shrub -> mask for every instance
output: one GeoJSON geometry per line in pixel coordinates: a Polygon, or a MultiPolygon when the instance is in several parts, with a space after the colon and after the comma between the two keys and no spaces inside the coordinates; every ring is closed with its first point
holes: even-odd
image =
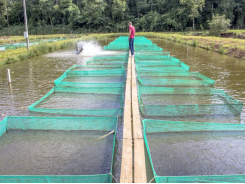
{"type": "Polygon", "coordinates": [[[226,54],[227,52],[227,50],[221,45],[219,45],[219,52],[222,54],[226,54]]]}
{"type": "Polygon", "coordinates": [[[231,23],[230,19],[226,19],[226,16],[225,15],[221,15],[223,16],[216,14],[218,15],[213,16],[211,22],[209,19],[207,22],[210,28],[209,34],[215,36],[220,36],[221,33],[227,31],[230,26],[230,21],[231,23]]]}

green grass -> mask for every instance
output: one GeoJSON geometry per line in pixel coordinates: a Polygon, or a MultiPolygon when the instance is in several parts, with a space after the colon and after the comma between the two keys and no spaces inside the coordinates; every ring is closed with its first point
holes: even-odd
{"type": "MultiPolygon", "coordinates": [[[[10,49],[5,51],[0,52],[0,65],[8,64],[16,62],[29,58],[42,55],[45,54],[58,50],[63,49],[65,49],[73,45],[76,41],[81,40],[99,39],[103,39],[106,37],[111,37],[125,35],[127,34],[118,33],[120,34],[93,34],[80,36],[79,38],[73,38],[60,41],[58,41],[50,43],[44,42],[30,47],[29,51],[28,52],[26,48],[10,49]]],[[[32,37],[40,38],[44,38],[44,36],[43,35],[37,36],[36,35],[32,37]]],[[[53,38],[62,36],[60,35],[51,35],[53,38]]],[[[16,39],[15,37],[11,37],[12,39],[16,39]]]]}
{"type": "Polygon", "coordinates": [[[189,46],[194,46],[209,50],[211,50],[234,57],[242,59],[244,59],[245,55],[242,54],[245,53],[245,39],[224,38],[219,37],[207,36],[190,36],[171,32],[167,33],[166,32],[160,33],[149,32],[145,33],[141,32],[142,33],[137,33],[137,35],[144,36],[151,38],[160,38],[169,40],[181,43],[191,45],[189,46]]]}

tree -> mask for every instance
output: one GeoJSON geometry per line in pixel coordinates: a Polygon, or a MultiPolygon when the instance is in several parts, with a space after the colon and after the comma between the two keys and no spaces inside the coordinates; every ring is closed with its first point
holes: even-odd
{"type": "Polygon", "coordinates": [[[208,23],[210,27],[210,32],[209,30],[210,35],[218,36],[220,35],[222,31],[227,31],[230,26],[230,19],[226,19],[226,16],[225,15],[221,15],[223,16],[216,14],[218,15],[213,16],[211,22],[209,19],[208,23]]]}
{"type": "Polygon", "coordinates": [[[203,9],[201,8],[203,8],[205,4],[205,0],[180,0],[180,4],[185,5],[187,5],[188,9],[192,10],[191,11],[189,16],[193,21],[193,31],[195,27],[195,18],[197,18],[199,14],[199,11],[203,9]]]}
{"type": "Polygon", "coordinates": [[[112,16],[114,20],[118,21],[123,19],[125,10],[126,10],[126,2],[123,0],[113,0],[112,8],[111,12],[112,10],[112,16]]]}
{"type": "Polygon", "coordinates": [[[107,5],[107,3],[102,0],[84,0],[83,3],[84,6],[82,10],[82,20],[83,18],[85,22],[86,20],[86,24],[89,25],[89,29],[92,28],[98,28],[99,24],[101,26],[103,26],[104,16],[104,12],[107,5]]]}
{"type": "Polygon", "coordinates": [[[50,24],[53,29],[53,23],[52,23],[54,11],[54,2],[49,0],[40,0],[40,5],[42,13],[46,20],[50,19],[48,20],[50,20],[50,24]]]}
{"type": "Polygon", "coordinates": [[[7,4],[6,0],[0,0],[0,22],[1,24],[0,25],[3,27],[8,24],[8,22],[6,18],[6,15],[8,18],[7,4]]]}

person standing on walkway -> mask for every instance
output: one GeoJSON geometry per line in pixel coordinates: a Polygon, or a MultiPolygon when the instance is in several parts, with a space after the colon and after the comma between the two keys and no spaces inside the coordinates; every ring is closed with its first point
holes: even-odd
{"type": "Polygon", "coordinates": [[[130,22],[128,23],[129,27],[129,39],[128,37],[129,42],[129,46],[131,53],[131,57],[135,56],[134,55],[134,44],[135,30],[134,25],[133,27],[132,22],[130,22]]]}

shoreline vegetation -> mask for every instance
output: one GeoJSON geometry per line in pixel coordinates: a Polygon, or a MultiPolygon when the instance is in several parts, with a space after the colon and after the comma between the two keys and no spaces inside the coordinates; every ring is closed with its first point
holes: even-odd
{"type": "MultiPolygon", "coordinates": [[[[113,36],[116,34],[92,34],[88,35],[82,35],[84,36],[79,35],[75,37],[73,34],[73,38],[71,35],[61,35],[67,38],[66,40],[57,41],[52,43],[42,42],[36,45],[30,46],[30,48],[28,52],[26,47],[25,47],[14,49],[9,49],[5,51],[0,52],[0,66],[2,65],[14,63],[25,59],[30,58],[37,56],[43,55],[49,53],[59,50],[68,48],[72,46],[76,41],[94,39],[99,39],[104,38],[109,36],[113,36]]],[[[44,35],[38,35],[37,38],[44,39],[49,38],[53,36],[53,38],[58,37],[60,37],[60,35],[48,35],[45,38],[44,35]]],[[[35,40],[35,36],[31,36],[34,38],[35,40]]],[[[12,37],[8,38],[12,40],[12,37]]],[[[16,40],[15,38],[14,36],[14,40],[16,40]]],[[[119,34],[117,35],[122,35],[120,34],[119,34]]]]}
{"type": "Polygon", "coordinates": [[[140,35],[145,36],[151,38],[160,38],[169,40],[174,42],[181,43],[192,46],[197,47],[199,47],[207,50],[211,50],[219,53],[222,54],[241,59],[245,60],[245,39],[225,38],[210,36],[190,36],[184,35],[177,33],[157,33],[150,32],[146,33],[141,33],[137,35],[140,35]]]}
{"type": "MultiPolygon", "coordinates": [[[[77,35],[67,35],[63,34],[55,35],[36,35],[30,36],[31,40],[54,38],[64,37],[68,38],[65,40],[48,43],[44,42],[36,45],[31,46],[28,53],[26,47],[15,49],[11,49],[4,51],[0,52],[0,66],[5,64],[9,64],[23,60],[29,58],[46,54],[55,51],[68,48],[72,46],[78,40],[103,39],[107,37],[126,36],[129,34],[127,33],[108,33],[104,34],[99,34],[77,35]]],[[[188,45],[202,48],[208,50],[210,50],[233,57],[245,60],[245,40],[243,39],[226,38],[206,36],[190,36],[184,35],[180,33],[167,32],[138,32],[137,35],[140,36],[145,36],[151,38],[155,38],[166,39],[174,42],[181,43],[188,45]]],[[[23,40],[23,38],[14,36],[8,38],[8,42],[10,41],[13,43],[19,42],[16,40],[23,40]]]]}

